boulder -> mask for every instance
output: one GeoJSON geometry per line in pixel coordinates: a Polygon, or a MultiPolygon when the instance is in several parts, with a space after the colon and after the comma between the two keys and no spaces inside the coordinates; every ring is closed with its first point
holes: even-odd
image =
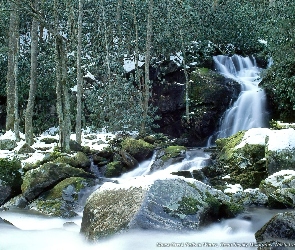
{"type": "Polygon", "coordinates": [[[138,167],[139,164],[137,160],[131,155],[125,151],[121,149],[120,154],[122,157],[123,162],[127,167],[128,170],[131,170],[137,167],[138,167]]]}
{"type": "Polygon", "coordinates": [[[21,193],[22,178],[21,163],[17,160],[0,159],[0,206],[4,204],[7,200],[21,193]]]}
{"type": "Polygon", "coordinates": [[[281,170],[262,181],[259,187],[261,192],[265,193],[268,198],[268,203],[269,207],[274,208],[295,208],[295,170],[281,170]]]}
{"type": "Polygon", "coordinates": [[[248,131],[242,131],[228,138],[221,138],[216,140],[217,150],[213,168],[204,169],[207,173],[208,177],[211,177],[211,183],[217,186],[226,186],[226,184],[240,184],[244,189],[251,188],[257,188],[262,180],[267,177],[265,154],[265,135],[268,129],[252,129],[248,131]],[[249,138],[253,138],[251,142],[249,138]]]}
{"type": "Polygon", "coordinates": [[[265,224],[262,228],[255,233],[255,237],[257,242],[262,242],[281,241],[286,242],[293,243],[293,247],[295,244],[295,212],[293,211],[289,211],[291,212],[279,213],[272,217],[272,219],[265,224]]]}
{"type": "Polygon", "coordinates": [[[127,138],[121,142],[122,150],[126,151],[128,153],[135,158],[139,162],[144,160],[151,156],[153,152],[154,148],[154,147],[152,144],[148,143],[141,139],[137,140],[129,137],[127,138]]]}
{"type": "Polygon", "coordinates": [[[84,209],[81,227],[81,232],[89,240],[95,240],[130,229],[152,229],[173,231],[178,230],[195,230],[200,228],[200,226],[221,218],[235,216],[241,209],[234,204],[229,203],[229,197],[225,195],[220,191],[214,189],[200,182],[192,180],[189,182],[181,177],[153,180],[151,176],[137,178],[131,182],[119,184],[109,183],[104,184],[88,198],[86,205],[84,209]]]}
{"type": "Polygon", "coordinates": [[[271,130],[266,139],[267,140],[266,157],[267,170],[270,175],[279,171],[288,169],[295,170],[295,131],[292,127],[288,129],[276,130],[271,130]]]}
{"type": "Polygon", "coordinates": [[[164,169],[171,165],[182,161],[185,157],[186,147],[182,146],[169,146],[169,147],[162,149],[161,149],[156,152],[156,156],[154,161],[152,165],[151,166],[151,172],[162,169],[164,169]]]}
{"type": "Polygon", "coordinates": [[[123,172],[124,170],[124,164],[120,161],[115,161],[108,163],[105,168],[104,175],[107,178],[119,177],[123,172]]]}
{"type": "Polygon", "coordinates": [[[84,171],[84,170],[72,167],[70,165],[62,163],[52,163],[48,162],[37,168],[30,170],[26,172],[23,178],[23,183],[21,187],[23,196],[29,201],[31,201],[36,198],[42,193],[49,190],[61,181],[67,178],[74,177],[95,178],[95,176],[91,174],[84,171]]]}
{"type": "Polygon", "coordinates": [[[19,149],[17,153],[19,154],[23,154],[34,153],[36,150],[26,143],[24,143],[19,149]]]}
{"type": "Polygon", "coordinates": [[[257,189],[248,189],[234,193],[231,198],[231,200],[233,203],[237,203],[243,206],[266,206],[268,202],[268,198],[266,195],[259,191],[258,187],[257,189]]]}
{"type": "Polygon", "coordinates": [[[95,179],[87,179],[79,177],[70,177],[60,182],[50,190],[44,193],[38,198],[32,202],[29,206],[30,209],[34,209],[44,214],[52,216],[56,216],[66,218],[77,216],[77,212],[81,212],[83,209],[82,203],[85,189],[92,187],[96,185],[95,179]]]}

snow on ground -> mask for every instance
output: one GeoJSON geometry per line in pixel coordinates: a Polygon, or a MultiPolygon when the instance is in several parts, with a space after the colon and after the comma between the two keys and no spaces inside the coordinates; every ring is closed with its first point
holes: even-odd
{"type": "MultiPolygon", "coordinates": [[[[27,163],[34,163],[43,159],[47,153],[53,152],[54,147],[58,146],[58,128],[52,127],[47,130],[39,136],[35,138],[35,142],[31,147],[35,149],[35,153],[20,154],[16,157],[20,158],[23,166],[27,163]],[[45,138],[50,138],[55,140],[56,142],[49,143],[45,143],[45,142],[41,140],[45,138]]],[[[115,134],[104,131],[98,132],[93,132],[89,129],[85,129],[82,133],[82,146],[88,146],[91,150],[95,150],[99,151],[108,146],[108,141],[114,138],[115,134]]],[[[0,150],[0,158],[7,158],[11,159],[15,157],[20,148],[25,144],[25,135],[20,132],[20,138],[21,138],[20,142],[17,142],[17,146],[12,150],[0,150]]],[[[15,134],[11,131],[7,131],[6,133],[0,136],[0,140],[15,140],[15,134]]],[[[72,141],[76,139],[76,135],[72,133],[71,137],[72,141]]]]}

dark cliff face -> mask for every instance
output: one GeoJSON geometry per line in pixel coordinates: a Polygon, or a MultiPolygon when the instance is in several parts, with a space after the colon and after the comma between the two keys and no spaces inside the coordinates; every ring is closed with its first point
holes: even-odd
{"type": "Polygon", "coordinates": [[[217,128],[219,121],[225,111],[237,98],[240,92],[240,85],[231,79],[227,79],[216,73],[206,68],[198,68],[190,73],[190,87],[189,91],[190,105],[190,121],[188,124],[183,117],[185,114],[185,78],[183,70],[179,67],[174,67],[176,66],[170,63],[170,67],[165,67],[165,71],[161,71],[161,67],[154,69],[153,76],[153,81],[152,102],[154,106],[158,108],[158,113],[162,118],[155,123],[160,127],[154,130],[176,138],[183,138],[187,146],[204,146],[209,136],[212,135],[217,128]]]}

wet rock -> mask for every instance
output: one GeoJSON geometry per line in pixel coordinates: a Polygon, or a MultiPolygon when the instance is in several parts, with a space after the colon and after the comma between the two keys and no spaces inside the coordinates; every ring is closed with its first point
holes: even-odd
{"type": "Polygon", "coordinates": [[[291,212],[279,213],[276,215],[269,221],[259,230],[255,233],[255,237],[257,242],[263,242],[278,241],[282,242],[286,241],[290,241],[294,244],[295,243],[294,238],[295,240],[295,212],[293,211],[289,211],[291,212]]]}
{"type": "Polygon", "coordinates": [[[122,157],[123,163],[127,166],[128,170],[131,170],[137,167],[138,167],[139,164],[137,160],[131,155],[125,151],[121,149],[120,154],[122,157]]]}
{"type": "Polygon", "coordinates": [[[125,151],[135,158],[139,162],[144,160],[151,156],[153,152],[154,148],[154,147],[152,144],[148,143],[141,139],[137,140],[129,137],[122,141],[121,145],[123,150],[125,151]]]}
{"type": "Polygon", "coordinates": [[[251,188],[257,188],[262,180],[267,177],[265,154],[265,135],[262,136],[263,142],[257,140],[257,135],[252,142],[248,142],[247,138],[253,134],[261,132],[259,131],[251,130],[247,131],[242,131],[230,137],[216,140],[217,149],[216,157],[214,161],[215,164],[212,169],[208,168],[205,170],[214,170],[207,173],[212,176],[210,182],[216,186],[223,186],[227,184],[240,184],[244,189],[251,188]]]}
{"type": "Polygon", "coordinates": [[[281,170],[262,181],[259,187],[261,191],[267,195],[268,199],[268,203],[269,207],[274,208],[295,208],[295,170],[281,170]]]}
{"type": "Polygon", "coordinates": [[[141,177],[128,184],[120,184],[106,183],[98,190],[93,193],[88,199],[84,209],[81,227],[81,232],[88,240],[95,240],[130,229],[152,229],[173,231],[178,230],[197,230],[200,226],[223,217],[230,217],[236,215],[239,209],[235,204],[229,203],[229,197],[218,191],[200,182],[196,181],[187,182],[182,178],[155,180],[149,177],[141,177]]]}
{"type": "Polygon", "coordinates": [[[151,172],[162,169],[164,169],[171,165],[182,161],[185,157],[186,147],[182,146],[169,146],[169,147],[162,149],[161,149],[156,152],[156,156],[154,161],[152,165],[151,166],[151,172]]]}
{"type": "Polygon", "coordinates": [[[268,199],[266,195],[259,191],[259,189],[248,189],[234,193],[231,198],[232,202],[240,204],[244,206],[266,206],[268,203],[268,199]]]}
{"type": "Polygon", "coordinates": [[[74,152],[82,151],[83,149],[83,148],[80,144],[73,140],[70,140],[69,144],[71,152],[72,151],[76,151],[74,152]]]}
{"type": "Polygon", "coordinates": [[[267,170],[270,175],[281,170],[292,169],[290,170],[295,170],[295,130],[291,128],[287,129],[277,130],[272,130],[270,134],[266,137],[267,143],[266,155],[267,163],[267,170]]]}
{"type": "Polygon", "coordinates": [[[95,176],[91,174],[84,171],[84,170],[72,167],[70,165],[61,163],[46,163],[41,166],[35,169],[30,170],[26,172],[23,178],[23,183],[21,187],[23,195],[28,201],[31,201],[37,197],[42,193],[52,188],[61,181],[67,178],[74,177],[95,178],[95,176]]]}
{"type": "Polygon", "coordinates": [[[104,172],[104,176],[107,178],[119,177],[122,173],[124,170],[124,164],[120,161],[114,161],[107,164],[104,172]]]}
{"type": "Polygon", "coordinates": [[[81,212],[83,208],[81,201],[82,201],[84,193],[83,192],[88,188],[92,187],[96,185],[95,179],[87,179],[79,177],[70,177],[60,182],[50,190],[44,193],[37,199],[32,202],[29,206],[30,209],[34,209],[44,214],[48,215],[61,217],[65,218],[69,218],[77,216],[77,212],[81,212]]]}

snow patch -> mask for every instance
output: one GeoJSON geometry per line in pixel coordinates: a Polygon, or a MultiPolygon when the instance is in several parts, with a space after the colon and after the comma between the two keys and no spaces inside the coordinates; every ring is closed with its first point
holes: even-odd
{"type": "Polygon", "coordinates": [[[253,128],[246,131],[240,144],[235,147],[236,149],[244,147],[246,144],[255,145],[265,145],[265,142],[266,138],[270,133],[270,129],[266,128],[253,128]]]}
{"type": "Polygon", "coordinates": [[[295,130],[291,128],[287,129],[277,130],[270,130],[271,132],[269,136],[268,145],[268,150],[271,151],[280,151],[284,149],[294,149],[295,147],[295,130]]]}
{"type": "Polygon", "coordinates": [[[281,183],[292,178],[293,177],[295,177],[295,171],[293,170],[280,170],[282,171],[277,172],[265,179],[266,184],[267,183],[271,183],[272,186],[276,187],[280,187],[281,183]]]}
{"type": "Polygon", "coordinates": [[[227,184],[227,187],[224,191],[224,193],[228,193],[232,194],[243,191],[243,189],[241,185],[239,184],[227,184]]]}

